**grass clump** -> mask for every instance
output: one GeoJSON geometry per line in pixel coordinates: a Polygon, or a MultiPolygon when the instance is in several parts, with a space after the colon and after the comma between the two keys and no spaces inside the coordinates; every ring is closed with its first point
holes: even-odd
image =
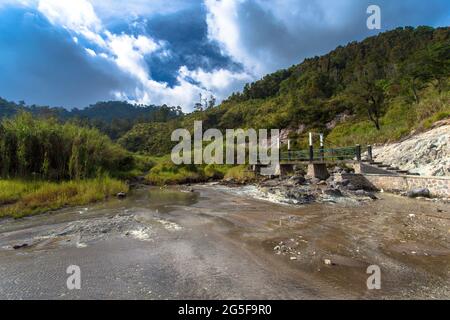
{"type": "Polygon", "coordinates": [[[232,180],[236,182],[242,183],[251,181],[255,179],[256,178],[255,173],[252,172],[248,170],[248,166],[246,165],[238,165],[240,166],[235,166],[229,169],[226,173],[224,179],[227,180],[232,180]]]}
{"type": "Polygon", "coordinates": [[[61,183],[42,181],[10,180],[0,180],[0,218],[9,217],[20,218],[26,216],[38,214],[68,206],[82,205],[104,200],[120,192],[128,192],[128,186],[123,182],[107,177],[101,177],[95,179],[60,182],[61,183]]]}
{"type": "Polygon", "coordinates": [[[157,185],[176,184],[192,183],[205,181],[205,176],[202,168],[195,165],[177,165],[173,164],[170,160],[163,160],[163,161],[155,165],[150,171],[146,178],[149,183],[157,185]]]}

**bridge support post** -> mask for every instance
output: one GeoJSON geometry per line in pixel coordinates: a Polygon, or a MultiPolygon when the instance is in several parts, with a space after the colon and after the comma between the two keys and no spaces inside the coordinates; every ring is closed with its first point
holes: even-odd
{"type": "Polygon", "coordinates": [[[312,179],[310,178],[315,178],[321,180],[325,180],[329,178],[330,176],[325,163],[310,163],[308,166],[308,171],[306,177],[312,179]]]}
{"type": "Polygon", "coordinates": [[[373,161],[372,146],[370,145],[368,145],[368,159],[370,162],[373,161]]]}
{"type": "Polygon", "coordinates": [[[355,151],[356,155],[356,158],[358,162],[361,162],[361,147],[360,145],[356,145],[355,151]]]}
{"type": "Polygon", "coordinates": [[[309,160],[311,164],[314,160],[314,156],[313,143],[313,137],[311,131],[309,134],[309,160]]]}
{"type": "Polygon", "coordinates": [[[320,147],[319,151],[320,157],[320,161],[324,162],[324,136],[322,132],[320,135],[320,147]]]}

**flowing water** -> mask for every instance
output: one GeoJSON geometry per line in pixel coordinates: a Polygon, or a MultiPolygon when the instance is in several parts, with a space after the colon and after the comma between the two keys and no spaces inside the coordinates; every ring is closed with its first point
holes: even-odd
{"type": "Polygon", "coordinates": [[[350,298],[368,299],[391,298],[450,298],[450,207],[444,203],[408,199],[382,193],[378,201],[351,201],[334,204],[286,205],[262,199],[254,187],[231,188],[215,185],[195,185],[192,190],[180,187],[166,188],[144,187],[134,190],[127,198],[84,207],[70,208],[47,214],[18,220],[4,220],[0,222],[0,298],[7,299],[226,299],[307,299],[350,298]],[[366,272],[369,265],[378,265],[381,269],[381,290],[368,290],[366,282],[369,276],[366,272]],[[81,290],[68,290],[66,284],[69,275],[66,271],[69,265],[78,265],[81,271],[81,290]]]}

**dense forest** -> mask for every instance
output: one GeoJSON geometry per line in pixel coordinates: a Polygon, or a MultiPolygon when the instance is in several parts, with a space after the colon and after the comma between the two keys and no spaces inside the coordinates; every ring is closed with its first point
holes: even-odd
{"type": "Polygon", "coordinates": [[[183,115],[181,107],[170,107],[166,105],[159,106],[151,105],[135,105],[127,102],[117,101],[99,102],[86,108],[82,109],[75,108],[71,110],[67,110],[61,107],[55,108],[53,107],[32,105],[28,107],[23,100],[18,103],[10,102],[4,99],[0,98],[0,118],[11,117],[21,112],[27,112],[38,118],[55,118],[62,122],[70,122],[85,126],[95,127],[104,133],[108,135],[111,139],[116,140],[130,130],[134,125],[139,123],[160,122],[165,122],[183,115]]]}

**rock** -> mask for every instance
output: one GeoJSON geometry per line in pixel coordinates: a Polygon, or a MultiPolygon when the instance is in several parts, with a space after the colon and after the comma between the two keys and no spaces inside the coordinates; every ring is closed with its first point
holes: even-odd
{"type": "Polygon", "coordinates": [[[372,198],[370,199],[374,200],[377,200],[378,198],[373,193],[365,191],[366,190],[358,190],[353,193],[357,196],[366,197],[372,198]]]}
{"type": "Polygon", "coordinates": [[[345,170],[341,168],[342,167],[336,166],[332,171],[332,173],[341,173],[345,170]]]}
{"type": "Polygon", "coordinates": [[[407,196],[411,198],[415,198],[419,197],[430,198],[431,196],[430,190],[426,188],[419,188],[411,190],[407,194],[407,196]]]}
{"type": "Polygon", "coordinates": [[[343,179],[342,181],[338,182],[338,184],[344,187],[348,186],[350,183],[351,182],[347,179],[343,179]]]}
{"type": "Polygon", "coordinates": [[[305,180],[304,176],[300,175],[294,175],[296,176],[292,176],[289,180],[293,183],[299,185],[305,184],[304,183],[306,182],[306,178],[305,180]]]}
{"type": "Polygon", "coordinates": [[[28,244],[26,243],[23,244],[15,245],[13,247],[14,250],[17,250],[23,248],[28,247],[28,244]]]}
{"type": "Polygon", "coordinates": [[[124,192],[120,192],[116,194],[117,198],[122,199],[126,198],[127,194],[124,192]]]}
{"type": "Polygon", "coordinates": [[[345,187],[349,190],[354,191],[358,190],[358,188],[352,184],[350,183],[345,187]]]}
{"type": "Polygon", "coordinates": [[[324,259],[324,264],[327,265],[332,265],[332,261],[329,259],[324,259]]]}
{"type": "Polygon", "coordinates": [[[323,191],[324,194],[335,197],[341,197],[343,196],[341,191],[339,189],[335,189],[329,188],[331,189],[327,189],[323,191]]]}
{"type": "Polygon", "coordinates": [[[293,256],[291,257],[290,258],[291,262],[293,260],[297,260],[297,257],[293,256]]]}

